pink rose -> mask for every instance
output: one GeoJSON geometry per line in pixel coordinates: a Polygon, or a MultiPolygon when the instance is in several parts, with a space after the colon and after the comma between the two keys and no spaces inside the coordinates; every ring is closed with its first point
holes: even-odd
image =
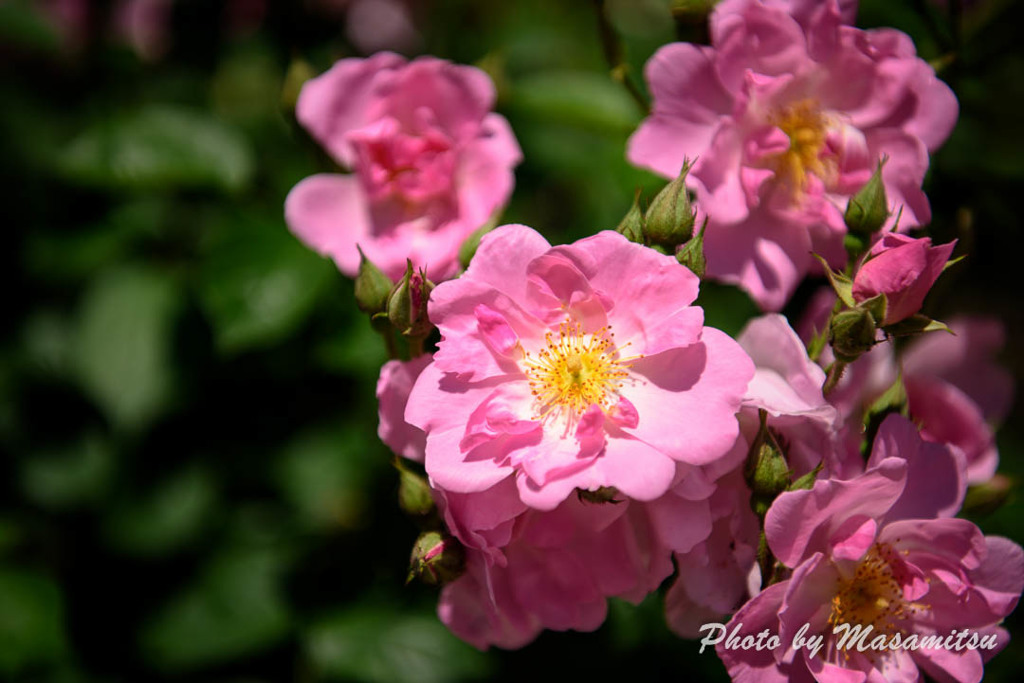
{"type": "MultiPolygon", "coordinates": [[[[760,587],[760,574],[756,567],[756,555],[760,532],[758,520],[750,506],[751,493],[743,478],[742,467],[738,467],[716,482],[716,489],[709,500],[713,526],[707,537],[688,552],[674,554],[678,575],[664,598],[666,620],[672,630],[683,638],[699,638],[702,624],[721,622],[744,603],[760,587]]],[[[746,441],[742,440],[742,455],[746,456],[746,441]]]]}
{"type": "Polygon", "coordinates": [[[904,377],[911,416],[920,423],[922,435],[925,439],[951,445],[964,454],[967,479],[972,483],[985,482],[995,473],[999,458],[993,426],[1005,418],[1012,403],[1014,382],[1009,372],[994,362],[994,356],[1003,348],[1005,341],[1002,323],[995,319],[975,317],[953,319],[948,323],[955,335],[936,333],[923,336],[908,347],[903,356],[904,377]]]}
{"type": "MultiPolygon", "coordinates": [[[[646,506],[627,501],[600,504],[581,501],[572,495],[552,511],[538,511],[515,505],[515,486],[508,480],[489,493],[461,494],[441,493],[446,520],[453,532],[466,544],[467,572],[442,590],[438,606],[439,617],[457,636],[483,650],[490,646],[518,648],[533,640],[543,629],[593,631],[606,619],[608,597],[615,596],[638,603],[672,573],[671,549],[663,544],[662,536],[646,506]]],[[[710,523],[701,532],[704,538],[710,531],[710,523]]]]}
{"type": "Polygon", "coordinates": [[[410,361],[390,360],[381,369],[376,389],[379,408],[378,437],[395,453],[416,462],[423,462],[425,446],[425,434],[419,429],[407,423],[404,417],[409,395],[416,380],[424,368],[431,362],[430,355],[424,355],[410,361]]]}
{"type": "Polygon", "coordinates": [[[119,0],[115,9],[113,22],[115,31],[135,52],[141,58],[148,61],[155,61],[162,57],[170,47],[173,0],[119,0]]]}
{"type": "Polygon", "coordinates": [[[852,293],[855,300],[861,302],[882,294],[886,295],[887,305],[882,325],[890,325],[910,317],[919,311],[926,295],[943,270],[957,242],[932,247],[930,238],[925,237],[916,239],[893,233],[887,233],[871,248],[869,259],[858,269],[853,281],[852,293]]]}
{"type": "Polygon", "coordinates": [[[287,195],[284,214],[291,230],[310,247],[333,258],[342,272],[354,278],[359,264],[358,247],[393,280],[401,277],[408,257],[437,282],[456,273],[458,247],[471,232],[482,226],[509,197],[514,183],[512,171],[522,154],[505,118],[492,112],[495,96],[493,84],[481,70],[425,56],[409,62],[399,55],[386,52],[364,59],[344,59],[303,86],[296,108],[297,119],[340,165],[352,169],[352,174],[318,174],[304,179],[287,195]]]}
{"type": "Polygon", "coordinates": [[[703,310],[690,305],[697,296],[698,279],[671,257],[632,243],[610,230],[570,245],[553,248],[530,227],[510,225],[485,235],[469,269],[458,279],[440,284],[432,293],[428,313],[443,335],[432,364],[423,371],[410,396],[405,420],[427,433],[425,468],[435,486],[456,493],[483,491],[509,478],[514,479],[522,500],[531,507],[552,510],[576,489],[616,488],[625,497],[648,502],[663,495],[677,477],[677,463],[687,470],[715,463],[732,448],[738,433],[736,414],[754,367],[735,341],[718,331],[703,326],[703,310]]]}
{"type": "Polygon", "coordinates": [[[871,680],[920,680],[920,669],[934,678],[965,683],[982,679],[983,656],[993,653],[976,649],[928,648],[915,649],[892,648],[892,639],[898,634],[902,643],[935,634],[941,638],[968,629],[980,636],[995,636],[997,649],[1005,645],[1009,635],[997,625],[1015,607],[1024,583],[1024,550],[1007,539],[985,536],[967,520],[944,517],[964,489],[959,484],[945,488],[946,478],[957,470],[948,458],[931,454],[916,464],[899,456],[923,447],[914,427],[898,416],[892,416],[882,425],[868,471],[857,479],[818,481],[812,489],[781,494],[767,514],[765,529],[769,546],[780,562],[793,569],[790,577],[763,590],[735,614],[727,627],[728,633],[742,623],[741,635],[758,633],[765,628],[780,638],[782,646],[774,650],[732,649],[719,642],[717,650],[734,680],[782,681],[815,679],[826,683],[871,680]],[[834,627],[871,629],[864,642],[870,644],[883,635],[882,648],[863,652],[848,644],[842,649],[834,627]],[[817,652],[792,647],[796,633],[809,623],[805,636],[823,635],[823,647],[817,652]],[[938,479],[940,493],[924,482],[938,479]]]}
{"type": "Polygon", "coordinates": [[[848,199],[867,182],[881,156],[889,157],[882,176],[890,206],[902,208],[902,228],[928,223],[930,210],[921,186],[930,155],[949,135],[959,110],[953,93],[916,54],[908,36],[891,29],[863,31],[844,24],[836,3],[729,0],[718,5],[711,16],[711,47],[679,43],[662,47],[645,67],[654,99],[653,112],[630,140],[628,155],[632,162],[667,176],[677,175],[684,159],[697,160],[687,178],[710,222],[704,241],[708,275],[741,286],[766,310],[780,310],[803,277],[816,266],[810,254],[818,253],[836,268],[846,263],[844,212],[848,199]]]}

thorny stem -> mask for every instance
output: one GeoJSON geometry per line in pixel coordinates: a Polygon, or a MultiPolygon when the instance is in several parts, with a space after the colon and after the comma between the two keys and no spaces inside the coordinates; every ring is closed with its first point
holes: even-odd
{"type": "Polygon", "coordinates": [[[605,0],[592,0],[597,15],[599,32],[602,48],[610,69],[612,79],[622,84],[635,102],[643,115],[647,115],[650,109],[649,104],[638,86],[630,74],[629,67],[626,62],[622,43],[607,15],[605,0]]]}

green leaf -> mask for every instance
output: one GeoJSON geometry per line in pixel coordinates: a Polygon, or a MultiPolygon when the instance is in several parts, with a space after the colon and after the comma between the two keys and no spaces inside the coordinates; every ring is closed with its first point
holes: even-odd
{"type": "Polygon", "coordinates": [[[487,661],[481,653],[457,639],[433,615],[411,614],[376,605],[355,607],[337,613],[311,626],[305,634],[305,649],[308,657],[320,675],[329,680],[355,680],[367,683],[440,683],[481,678],[487,674],[487,661]]]}
{"type": "Polygon", "coordinates": [[[295,331],[312,310],[320,292],[339,277],[333,265],[301,245],[287,230],[282,222],[255,215],[233,217],[215,228],[218,232],[212,239],[200,269],[199,288],[200,304],[212,322],[218,346],[225,354],[272,345],[295,331]]]}
{"type": "Polygon", "coordinates": [[[216,501],[216,487],[209,472],[198,468],[192,468],[162,480],[155,491],[114,505],[106,517],[104,527],[105,535],[116,548],[126,553],[147,556],[156,556],[166,554],[182,547],[194,540],[209,518],[216,501]]]}
{"type": "Polygon", "coordinates": [[[615,132],[631,132],[638,124],[641,117],[634,103],[621,85],[613,81],[609,76],[597,73],[568,71],[543,73],[519,80],[515,84],[511,105],[524,115],[545,121],[563,123],[586,129],[615,132]]]}
{"type": "Polygon", "coordinates": [[[85,185],[121,190],[204,188],[237,191],[246,186],[252,176],[254,161],[248,141],[235,130],[204,113],[166,105],[150,105],[133,113],[117,116],[97,123],[82,133],[61,151],[57,167],[68,179],[85,185]]]}
{"type": "Polygon", "coordinates": [[[144,239],[155,236],[166,223],[171,204],[169,200],[151,197],[137,199],[121,204],[96,223],[76,226],[74,230],[33,230],[26,235],[25,263],[27,268],[35,277],[62,284],[79,283],[110,264],[125,259],[133,246],[144,239]]]}
{"type": "Polygon", "coordinates": [[[291,626],[291,618],[279,586],[279,576],[282,570],[282,559],[278,554],[263,550],[230,551],[213,561],[195,583],[173,599],[143,629],[140,637],[142,654],[154,668],[164,671],[181,672],[221,663],[258,652],[274,645],[287,636],[291,626]]]}
{"type": "Polygon", "coordinates": [[[64,621],[62,601],[58,585],[48,578],[38,574],[14,568],[0,568],[0,649],[0,674],[9,679],[31,667],[59,660],[66,652],[66,638],[63,626],[64,621]]]}
{"type": "Polygon", "coordinates": [[[174,280],[154,270],[135,266],[127,266],[101,274],[87,291],[80,306],[77,335],[72,349],[80,383],[119,428],[133,429],[141,427],[165,407],[173,392],[174,376],[170,361],[172,324],[179,310],[181,298],[174,280]]]}
{"type": "Polygon", "coordinates": [[[25,0],[9,0],[0,3],[0,42],[11,48],[23,48],[45,52],[56,52],[60,46],[60,39],[53,21],[46,18],[41,11],[40,3],[32,3],[25,0]]]}
{"type": "Polygon", "coordinates": [[[817,254],[812,254],[821,264],[824,270],[825,274],[840,300],[848,307],[852,308],[857,305],[852,293],[852,281],[843,274],[835,271],[830,267],[823,257],[817,254]]]}
{"type": "Polygon", "coordinates": [[[924,315],[920,314],[916,314],[910,317],[882,328],[888,334],[897,337],[910,336],[922,333],[936,331],[944,331],[951,334],[955,334],[949,327],[940,321],[931,319],[924,315]]]}
{"type": "Polygon", "coordinates": [[[387,470],[387,460],[382,448],[367,447],[365,436],[350,429],[329,426],[316,429],[301,435],[286,447],[278,463],[276,477],[286,499],[290,501],[304,524],[315,529],[329,529],[333,527],[354,528],[368,523],[366,512],[371,502],[367,495],[373,477],[387,470]]]}
{"type": "Polygon", "coordinates": [[[28,498],[42,506],[55,509],[69,508],[82,503],[98,499],[107,489],[114,471],[114,455],[109,443],[99,434],[87,434],[80,439],[61,448],[35,453],[24,462],[21,473],[22,485],[28,498]]]}
{"type": "Polygon", "coordinates": [[[953,266],[954,266],[965,259],[967,255],[963,255],[956,258],[951,259],[945,263],[943,267],[942,272],[944,272],[953,266]]]}

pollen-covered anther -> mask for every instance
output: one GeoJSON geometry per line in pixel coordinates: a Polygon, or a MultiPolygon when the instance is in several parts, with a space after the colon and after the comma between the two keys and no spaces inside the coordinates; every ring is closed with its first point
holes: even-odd
{"type": "Polygon", "coordinates": [[[822,112],[817,102],[810,100],[801,100],[785,107],[770,117],[770,122],[784,132],[789,138],[789,146],[787,150],[774,156],[773,163],[778,178],[788,186],[794,201],[798,200],[809,185],[809,175],[815,175],[828,185],[835,172],[834,161],[828,159],[824,153],[829,120],[822,112]]]}
{"type": "Polygon", "coordinates": [[[901,624],[926,605],[905,601],[899,574],[898,553],[888,544],[876,543],[858,564],[852,576],[839,579],[837,590],[831,602],[831,611],[828,621],[830,626],[848,623],[854,626],[873,627],[873,633],[890,635],[902,631],[901,624]]]}
{"type": "Polygon", "coordinates": [[[613,404],[623,383],[628,376],[627,367],[640,356],[622,358],[616,348],[610,326],[605,326],[592,333],[585,332],[580,322],[570,321],[560,324],[557,334],[551,330],[545,334],[545,346],[534,356],[528,353],[524,357],[525,370],[536,406],[537,418],[543,419],[551,415],[565,416],[570,420],[577,418],[593,403],[607,409],[613,404]]]}

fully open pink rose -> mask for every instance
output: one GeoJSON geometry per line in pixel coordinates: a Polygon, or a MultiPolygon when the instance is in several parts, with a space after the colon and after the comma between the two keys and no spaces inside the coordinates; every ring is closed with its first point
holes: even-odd
{"type": "Polygon", "coordinates": [[[717,6],[711,17],[711,47],[680,43],[661,48],[647,64],[646,75],[654,97],[653,112],[630,140],[628,155],[631,162],[670,177],[678,174],[684,159],[697,160],[687,178],[710,222],[704,239],[708,275],[741,286],[766,310],[779,310],[814,264],[811,253],[821,254],[834,268],[845,264],[843,213],[849,198],[867,182],[880,158],[889,157],[882,175],[890,207],[902,207],[901,228],[927,223],[931,213],[921,186],[930,155],[949,135],[959,111],[955,97],[916,53],[908,36],[891,29],[863,31],[842,23],[849,19],[833,1],[819,3],[730,0],[717,6]]]}
{"type": "Polygon", "coordinates": [[[514,183],[512,168],[521,160],[521,152],[505,118],[492,112],[495,96],[494,86],[482,70],[424,56],[409,62],[397,54],[383,52],[366,59],[346,58],[303,86],[296,108],[297,119],[340,165],[352,169],[352,174],[318,174],[301,181],[286,198],[285,216],[291,230],[310,247],[333,258],[342,272],[354,278],[359,264],[358,244],[368,258],[394,280],[401,276],[408,257],[436,281],[452,276],[456,270],[458,247],[471,232],[482,226],[509,197],[514,183]]]}
{"type": "Polygon", "coordinates": [[[887,304],[883,325],[890,325],[910,317],[919,311],[926,295],[942,272],[957,242],[932,247],[930,237],[915,238],[888,232],[870,250],[869,259],[858,269],[853,281],[852,293],[855,300],[861,302],[882,294],[886,296],[887,304]]]}
{"type": "Polygon", "coordinates": [[[1006,644],[1009,635],[997,625],[1015,607],[1024,584],[1024,550],[1004,538],[986,537],[967,520],[942,517],[962,494],[962,486],[936,489],[923,483],[934,474],[935,461],[916,464],[899,456],[923,446],[912,425],[893,415],[882,425],[867,473],[852,480],[821,480],[810,490],[782,493],[767,513],[765,529],[769,546],[780,562],[793,570],[789,578],[763,590],[735,614],[726,630],[742,625],[741,634],[756,634],[765,629],[780,637],[782,646],[774,650],[730,649],[719,643],[716,649],[735,681],[817,680],[827,683],[882,680],[919,681],[921,670],[939,680],[973,683],[981,679],[983,659],[995,652],[975,649],[923,648],[914,650],[890,647],[897,633],[901,642],[930,635],[944,637],[968,628],[980,636],[995,635],[998,649],[1006,644]],[[846,624],[869,630],[866,645],[883,636],[881,649],[862,650],[842,643],[832,629],[846,624]],[[793,647],[795,635],[807,624],[804,636],[824,635],[823,647],[817,652],[793,647]]]}
{"type": "Polygon", "coordinates": [[[553,247],[529,227],[511,225],[500,228],[484,237],[470,267],[460,279],[440,284],[432,293],[428,313],[443,335],[432,364],[423,371],[410,396],[405,419],[427,433],[425,468],[436,486],[452,492],[480,492],[512,477],[525,504],[537,509],[554,509],[577,488],[590,490],[613,486],[628,498],[647,501],[663,496],[678,475],[677,464],[690,469],[715,463],[732,448],[738,433],[736,413],[754,369],[748,356],[726,334],[703,326],[703,310],[690,305],[697,296],[698,279],[671,257],[632,243],[610,230],[567,246],[553,247]]]}

